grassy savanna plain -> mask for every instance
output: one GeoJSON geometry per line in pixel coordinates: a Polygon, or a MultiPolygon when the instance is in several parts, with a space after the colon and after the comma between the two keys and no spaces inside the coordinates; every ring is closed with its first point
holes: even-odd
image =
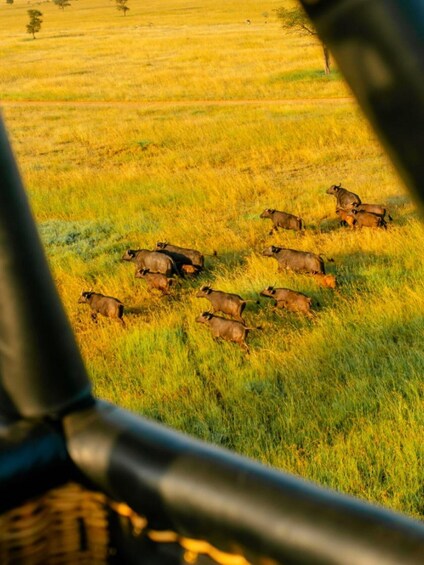
{"type": "Polygon", "coordinates": [[[324,485],[417,517],[423,517],[423,357],[424,303],[423,230],[418,211],[353,100],[338,71],[324,77],[321,50],[313,38],[284,34],[274,12],[285,0],[251,1],[129,0],[130,12],[123,17],[108,0],[73,1],[70,7],[60,11],[52,2],[17,1],[0,5],[0,85],[3,114],[58,288],[77,337],[97,396],[187,433],[324,485]],[[263,327],[249,335],[250,357],[233,344],[213,342],[208,330],[194,321],[210,304],[194,294],[203,283],[253,299],[268,285],[283,286],[307,293],[320,305],[313,320],[273,311],[266,299],[245,309],[248,324],[263,327]],[[207,270],[197,281],[181,281],[173,298],[159,298],[134,277],[134,266],[119,261],[125,248],[151,248],[161,239],[219,255],[206,258],[207,270]],[[395,220],[387,230],[352,231],[338,226],[334,198],[324,194],[329,185],[341,182],[368,202],[385,202],[395,220]],[[323,253],[335,259],[327,268],[341,283],[336,291],[324,289],[311,277],[277,272],[276,263],[260,254],[270,244],[323,253]],[[77,304],[80,291],[91,289],[120,298],[127,305],[126,330],[104,317],[94,326],[86,306],[77,304]],[[267,206],[302,215],[307,228],[304,235],[281,231],[269,237],[270,222],[258,218],[267,206]],[[27,8],[42,10],[44,21],[35,41],[26,32],[27,8]]]}

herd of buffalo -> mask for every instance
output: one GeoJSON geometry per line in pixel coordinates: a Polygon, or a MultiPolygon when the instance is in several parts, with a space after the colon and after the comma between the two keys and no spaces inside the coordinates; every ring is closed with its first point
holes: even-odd
{"type": "MultiPolygon", "coordinates": [[[[135,277],[144,279],[150,289],[156,289],[164,295],[170,294],[176,281],[175,277],[195,277],[204,270],[204,255],[196,250],[177,246],[164,242],[157,242],[155,250],[140,249],[136,250],[128,249],[121,259],[136,264],[135,277]]],[[[213,289],[208,285],[202,285],[195,297],[209,300],[212,311],[203,312],[195,321],[208,325],[214,338],[235,342],[248,353],[249,349],[245,341],[249,331],[253,329],[247,326],[242,314],[248,301],[236,294],[213,289]],[[218,312],[228,317],[217,316],[218,312]]],[[[362,203],[358,195],[343,188],[340,184],[332,186],[325,192],[336,197],[336,212],[341,224],[353,229],[365,227],[387,228],[386,219],[392,220],[385,207],[381,205],[362,203]]],[[[322,285],[328,288],[336,289],[336,276],[331,274],[326,275],[323,256],[308,252],[279,247],[271,245],[262,252],[263,256],[274,258],[277,262],[279,271],[290,270],[294,272],[310,274],[317,278],[322,285]]],[[[283,308],[291,312],[311,316],[312,299],[304,294],[287,288],[275,288],[269,285],[259,295],[273,299],[276,308],[283,308]]],[[[83,291],[78,302],[90,304],[91,316],[95,322],[98,314],[118,320],[124,326],[124,304],[116,298],[91,291],[83,291]]],[[[271,235],[280,228],[301,231],[305,229],[303,219],[292,214],[272,209],[266,209],[259,217],[272,219],[271,235]]]]}

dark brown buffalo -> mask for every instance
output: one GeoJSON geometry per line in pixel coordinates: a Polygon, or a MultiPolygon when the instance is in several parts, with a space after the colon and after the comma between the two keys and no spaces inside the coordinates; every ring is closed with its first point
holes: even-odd
{"type": "Polygon", "coordinates": [[[209,300],[212,306],[213,312],[220,312],[228,315],[240,321],[244,324],[245,322],[242,316],[244,310],[247,302],[258,302],[253,300],[246,300],[238,295],[217,290],[213,290],[210,286],[204,285],[199,290],[196,295],[197,298],[205,298],[209,300]]]}
{"type": "Polygon", "coordinates": [[[116,319],[120,322],[122,326],[125,326],[125,322],[122,318],[124,311],[124,305],[119,299],[90,291],[83,291],[78,301],[80,303],[86,303],[90,305],[92,311],[91,314],[93,321],[97,321],[97,314],[116,319]]]}
{"type": "Polygon", "coordinates": [[[355,209],[352,209],[351,212],[354,218],[354,227],[381,227],[387,230],[387,224],[382,216],[367,212],[363,211],[359,211],[355,209]]]}
{"type": "Polygon", "coordinates": [[[156,247],[156,251],[167,254],[169,256],[179,265],[187,264],[196,266],[200,269],[204,269],[204,257],[202,253],[198,251],[193,249],[180,247],[164,242],[157,242],[156,247]]]}
{"type": "Polygon", "coordinates": [[[135,276],[137,278],[143,278],[151,289],[155,289],[161,291],[165,295],[169,294],[170,289],[175,283],[175,279],[169,278],[165,275],[160,273],[151,273],[146,269],[140,269],[136,271],[135,276]]]}
{"type": "Polygon", "coordinates": [[[322,257],[313,253],[278,247],[274,246],[271,246],[263,251],[262,255],[275,258],[278,262],[279,270],[289,269],[296,272],[302,273],[321,274],[325,274],[324,262],[322,257]]]}
{"type": "Polygon", "coordinates": [[[215,339],[222,339],[236,343],[248,353],[250,352],[248,346],[245,341],[249,331],[255,329],[246,327],[244,324],[238,321],[231,320],[217,316],[209,312],[205,312],[195,320],[196,322],[205,324],[209,326],[215,339]]]}
{"type": "Polygon", "coordinates": [[[274,288],[273,286],[269,286],[260,293],[259,295],[274,299],[277,307],[286,309],[292,312],[301,313],[310,316],[311,314],[311,309],[312,299],[304,294],[287,288],[274,288]]]}
{"type": "Polygon", "coordinates": [[[143,269],[147,269],[152,273],[161,273],[167,276],[171,276],[173,273],[179,275],[180,273],[176,264],[172,258],[165,254],[145,249],[134,250],[128,249],[122,257],[122,260],[134,262],[137,266],[136,270],[143,269]]]}
{"type": "Polygon", "coordinates": [[[385,220],[385,217],[387,213],[387,215],[389,220],[392,221],[393,219],[390,214],[388,214],[386,207],[382,205],[370,204],[366,203],[365,203],[358,204],[354,204],[353,208],[358,211],[362,211],[371,213],[380,216],[385,220]]]}
{"type": "Polygon", "coordinates": [[[303,230],[303,220],[299,217],[292,214],[277,210],[273,209],[265,209],[259,217],[264,219],[267,218],[271,219],[273,223],[273,227],[269,233],[270,236],[274,231],[278,231],[278,227],[285,229],[292,229],[298,231],[303,230]]]}
{"type": "Polygon", "coordinates": [[[346,210],[350,210],[355,203],[361,204],[361,198],[356,194],[347,190],[347,189],[341,187],[341,184],[337,185],[332,185],[325,193],[333,195],[336,197],[336,208],[340,208],[346,210]]]}

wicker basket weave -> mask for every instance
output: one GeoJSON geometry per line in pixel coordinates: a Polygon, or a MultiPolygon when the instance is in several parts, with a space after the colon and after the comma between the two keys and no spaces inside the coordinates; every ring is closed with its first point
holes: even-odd
{"type": "Polygon", "coordinates": [[[0,564],[23,564],[27,565],[49,564],[53,565],[72,564],[107,563],[109,550],[107,499],[103,494],[86,490],[73,483],[51,490],[43,495],[7,512],[0,516],[0,564]]]}
{"type": "Polygon", "coordinates": [[[0,515],[0,565],[87,565],[108,564],[116,555],[116,549],[110,543],[110,514],[114,513],[129,523],[134,536],[144,536],[155,543],[162,544],[172,543],[181,546],[183,563],[197,563],[200,556],[207,558],[207,562],[223,565],[249,565],[244,557],[223,552],[204,541],[185,538],[172,531],[154,531],[148,529],[147,520],[133,511],[125,504],[112,501],[102,493],[88,490],[75,483],[69,484],[49,491],[43,495],[0,515]]]}

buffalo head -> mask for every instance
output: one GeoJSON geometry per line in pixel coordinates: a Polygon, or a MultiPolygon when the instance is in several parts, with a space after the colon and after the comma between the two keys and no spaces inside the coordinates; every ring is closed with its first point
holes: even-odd
{"type": "Polygon", "coordinates": [[[212,319],[213,315],[212,313],[208,312],[203,312],[200,316],[196,318],[196,322],[201,323],[207,323],[212,319]]]}
{"type": "Polygon", "coordinates": [[[275,212],[275,209],[265,209],[260,216],[260,218],[271,218],[273,213],[275,212]]]}
{"type": "Polygon", "coordinates": [[[261,297],[262,296],[270,297],[274,295],[276,291],[275,290],[273,286],[269,286],[260,293],[261,297]]]}
{"type": "Polygon", "coordinates": [[[326,193],[329,194],[336,195],[340,189],[341,187],[341,183],[338,185],[333,185],[329,188],[327,189],[326,193]]]}
{"type": "Polygon", "coordinates": [[[272,257],[280,251],[281,251],[282,248],[281,247],[271,246],[267,248],[262,252],[262,254],[263,256],[272,257]]]}
{"type": "Polygon", "coordinates": [[[93,291],[83,291],[80,296],[78,302],[79,303],[87,303],[87,302],[92,295],[93,293],[93,291]]]}
{"type": "Polygon", "coordinates": [[[132,261],[134,258],[136,254],[135,250],[127,249],[125,252],[121,259],[121,260],[126,261],[132,261]]]}
{"type": "Polygon", "coordinates": [[[200,298],[201,297],[205,297],[213,291],[209,285],[203,285],[199,290],[196,295],[196,297],[200,298]]]}

